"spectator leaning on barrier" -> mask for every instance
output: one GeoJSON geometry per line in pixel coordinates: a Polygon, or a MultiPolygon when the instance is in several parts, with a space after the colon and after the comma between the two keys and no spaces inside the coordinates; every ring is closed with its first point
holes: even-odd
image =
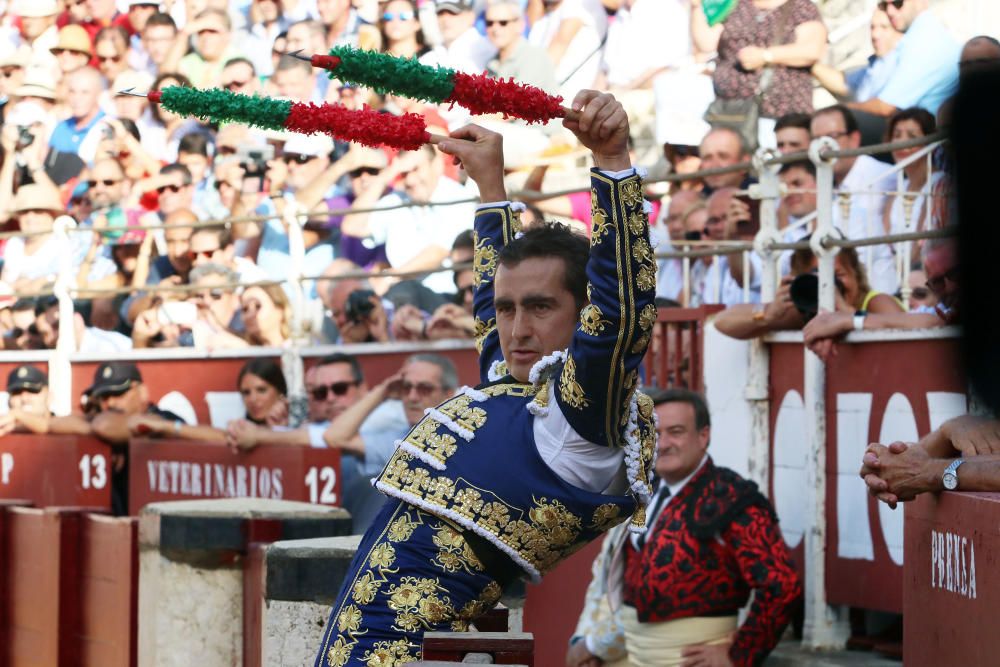
{"type": "Polygon", "coordinates": [[[94,435],[112,445],[111,499],[112,511],[117,516],[128,514],[128,440],[133,436],[160,434],[178,434],[186,428],[184,420],[174,413],[159,408],[150,402],[149,392],[136,365],[130,362],[107,362],[99,365],[96,369],[93,382],[83,395],[87,412],[97,412],[91,422],[94,435]]]}
{"type": "Polygon", "coordinates": [[[873,53],[868,59],[867,66],[844,72],[819,61],[811,68],[811,72],[818,82],[835,96],[859,102],[864,102],[878,96],[891,80],[899,61],[899,51],[895,48],[904,34],[893,27],[888,15],[883,8],[876,8],[870,21],[870,36],[873,53]]]}
{"type": "MultiPolygon", "coordinates": [[[[839,157],[833,165],[834,185],[837,191],[833,214],[833,224],[849,239],[861,239],[879,235],[885,232],[879,221],[885,205],[885,192],[895,190],[895,178],[886,174],[889,166],[869,155],[839,157]],[[840,203],[842,197],[850,198],[847,210],[840,203]],[[858,194],[870,189],[871,194],[858,194]]],[[[842,105],[834,105],[817,111],[811,119],[811,138],[828,137],[836,141],[841,150],[857,149],[861,144],[861,134],[856,117],[850,109],[842,105]]],[[[898,290],[898,280],[891,246],[879,245],[860,250],[866,265],[871,267],[870,281],[877,290],[892,294],[898,290]]]]}
{"type": "Polygon", "coordinates": [[[924,246],[924,262],[927,278],[927,286],[939,300],[935,306],[920,308],[912,312],[886,312],[857,316],[848,312],[821,312],[806,325],[803,332],[805,344],[825,361],[829,360],[837,353],[835,343],[839,338],[853,330],[896,329],[917,329],[937,327],[960,322],[960,268],[957,263],[957,254],[954,238],[929,239],[924,246]]]}
{"type": "Polygon", "coordinates": [[[994,492],[1000,490],[1000,421],[994,418],[966,415],[949,420],[916,443],[895,442],[890,444],[875,443],[870,445],[864,454],[860,474],[867,485],[870,493],[894,509],[897,503],[911,500],[921,493],[945,491],[977,491],[994,492]]]}
{"type": "Polygon", "coordinates": [[[918,106],[936,114],[939,106],[956,92],[960,46],[940,21],[929,9],[929,0],[881,0],[878,5],[887,15],[894,29],[904,33],[897,46],[898,63],[887,83],[876,96],[866,101],[850,103],[851,108],[880,116],[887,117],[899,109],[918,106]]]}
{"type": "Polygon", "coordinates": [[[333,419],[323,435],[323,439],[329,447],[353,454],[361,458],[355,479],[345,478],[345,502],[350,501],[350,510],[355,518],[355,528],[368,525],[384,502],[384,498],[372,489],[369,478],[380,473],[396,449],[397,442],[423,417],[426,410],[441,403],[458,388],[458,376],[454,365],[448,358],[435,354],[419,354],[409,357],[399,371],[371,389],[333,419]],[[404,420],[395,419],[400,413],[400,406],[404,420]]]}
{"type": "Polygon", "coordinates": [[[8,374],[6,391],[8,398],[8,412],[0,418],[0,436],[15,431],[24,431],[38,433],[47,431],[47,426],[50,416],[48,383],[47,374],[33,365],[22,365],[15,368],[8,374]]]}

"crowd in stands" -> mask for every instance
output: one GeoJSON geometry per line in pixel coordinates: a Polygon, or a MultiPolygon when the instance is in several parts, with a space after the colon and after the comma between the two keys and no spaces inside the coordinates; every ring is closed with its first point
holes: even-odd
{"type": "MultiPolygon", "coordinates": [[[[473,120],[462,110],[374,92],[334,80],[286,52],[322,53],[336,45],[351,45],[460,70],[516,79],[568,97],[584,86],[611,90],[631,113],[638,156],[680,173],[746,162],[757,144],[796,153],[818,137],[829,137],[846,149],[875,142],[927,136],[942,128],[960,73],[1000,59],[997,40],[979,36],[961,46],[923,0],[880,2],[871,19],[872,55],[862,67],[843,72],[825,63],[827,32],[819,6],[808,0],[740,0],[722,21],[710,26],[701,0],[195,0],[159,3],[148,0],[14,0],[0,14],[0,221],[3,225],[0,318],[7,350],[53,347],[59,314],[50,293],[58,278],[74,283],[76,349],[109,355],[130,348],[183,346],[204,349],[286,345],[293,337],[314,344],[472,337],[473,240],[470,232],[477,193],[462,171],[432,148],[398,152],[237,125],[214,126],[173,113],[125,90],[143,93],[178,85],[421,114],[433,131],[448,132],[473,120]],[[303,325],[293,332],[296,291],[287,281],[292,263],[303,277],[303,325]],[[750,103],[756,123],[707,124],[750,103]],[[287,232],[300,218],[304,261],[292,262],[299,235],[287,232]],[[838,104],[819,106],[821,88],[836,96],[838,104]]],[[[919,149],[836,161],[834,224],[846,238],[939,228],[949,222],[947,151],[941,147],[932,160],[914,159],[902,169],[902,194],[887,170],[919,149]]],[[[748,169],[648,190],[661,250],[753,240],[758,228],[757,203],[745,195],[756,176],[748,169]]],[[[913,243],[910,280],[900,280],[896,245],[862,249],[841,261],[839,308],[877,313],[901,311],[904,293],[931,313],[954,271],[930,272],[927,244],[913,243]]],[[[687,279],[681,259],[661,259],[657,296],[680,305],[759,303],[763,259],[755,252],[693,259],[687,279]]],[[[573,147],[557,122],[543,128],[479,116],[475,121],[505,133],[511,189],[541,190],[547,171],[573,172],[573,147]]],[[[785,241],[806,240],[815,225],[815,168],[806,160],[786,165],[780,175],[788,190],[778,210],[785,241]]],[[[590,234],[589,194],[532,199],[521,221],[561,218],[590,234]]],[[[740,336],[779,326],[803,326],[806,316],[779,303],[737,308],[740,336]]],[[[792,277],[813,271],[811,258],[787,252],[781,261],[786,302],[792,277]]]]}

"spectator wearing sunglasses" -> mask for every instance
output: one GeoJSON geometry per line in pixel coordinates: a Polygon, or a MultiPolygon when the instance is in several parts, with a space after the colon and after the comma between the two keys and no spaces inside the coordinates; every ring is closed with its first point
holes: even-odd
{"type": "Polygon", "coordinates": [[[121,26],[109,26],[99,30],[94,39],[94,50],[95,58],[99,70],[108,82],[114,81],[118,75],[125,71],[128,66],[126,58],[129,44],[128,32],[121,26]]]}
{"type": "Polygon", "coordinates": [[[231,231],[222,225],[196,229],[192,232],[189,243],[192,266],[196,269],[205,265],[212,265],[221,266],[233,272],[235,281],[246,283],[267,281],[267,274],[256,265],[251,258],[237,256],[231,231]]]}
{"type": "Polygon", "coordinates": [[[220,83],[220,87],[231,92],[248,95],[261,94],[260,80],[257,75],[257,69],[251,60],[243,57],[237,57],[227,61],[224,66],[220,83]]]}
{"type": "MultiPolygon", "coordinates": [[[[388,185],[377,177],[388,163],[384,152],[352,143],[347,152],[339,159],[331,162],[306,185],[296,192],[296,201],[307,210],[314,210],[324,199],[329,211],[340,211],[351,209],[358,197],[375,202],[389,191],[388,185]],[[343,182],[346,176],[347,187],[339,189],[338,184],[343,182]]],[[[384,244],[374,245],[366,244],[364,240],[340,233],[344,215],[336,214],[327,218],[326,225],[335,239],[338,258],[344,258],[365,269],[373,269],[388,265],[384,244]]]]}
{"type": "Polygon", "coordinates": [[[544,49],[529,43],[524,37],[525,22],[521,4],[515,0],[490,0],[485,12],[486,36],[497,50],[496,57],[487,64],[487,72],[497,78],[513,78],[520,82],[537,86],[550,93],[555,93],[559,88],[555,75],[554,65],[544,49]]]}
{"type": "Polygon", "coordinates": [[[893,28],[904,35],[897,44],[898,64],[889,80],[876,96],[866,101],[848,104],[852,109],[888,118],[898,110],[913,107],[921,107],[935,114],[942,103],[955,93],[959,74],[960,45],[952,36],[941,21],[929,10],[929,0],[881,0],[877,7],[886,13],[893,28]]]}
{"type": "Polygon", "coordinates": [[[354,518],[354,530],[366,528],[384,502],[384,498],[372,489],[368,479],[382,470],[395,450],[396,444],[424,415],[425,410],[439,404],[453,394],[458,385],[458,375],[454,365],[448,358],[435,354],[416,354],[407,359],[400,371],[378,384],[333,419],[322,437],[329,447],[354,454],[361,458],[357,477],[349,480],[345,477],[345,503],[354,518]],[[394,419],[399,413],[401,406],[404,420],[394,419]]]}
{"type": "Polygon", "coordinates": [[[938,327],[960,322],[960,268],[957,262],[957,249],[955,239],[951,238],[928,239],[923,246],[923,260],[927,278],[926,287],[939,301],[933,306],[923,306],[909,312],[893,312],[871,313],[859,318],[848,312],[821,312],[809,322],[803,330],[804,340],[807,346],[825,361],[829,361],[836,354],[835,344],[838,339],[853,330],[896,329],[917,329],[938,327]]]}
{"type": "MultiPolygon", "coordinates": [[[[279,196],[268,200],[280,213],[286,206],[293,206],[300,210],[307,210],[307,206],[299,199],[298,192],[314,181],[329,165],[334,146],[332,140],[325,136],[308,136],[296,134],[284,143],[281,157],[269,163],[268,175],[273,192],[277,183],[285,184],[279,196]]],[[[270,279],[279,281],[287,279],[290,248],[286,227],[282,219],[272,218],[259,226],[260,244],[257,256],[257,264],[270,279]]],[[[302,266],[303,276],[317,276],[334,260],[335,250],[326,222],[320,217],[308,220],[303,228],[303,239],[305,247],[305,258],[302,266]]],[[[316,298],[315,285],[311,282],[304,282],[303,287],[308,298],[316,298]]]]}
{"type": "Polygon", "coordinates": [[[410,0],[391,0],[383,6],[378,23],[381,37],[382,51],[396,57],[407,58],[419,58],[429,51],[420,23],[415,3],[410,0]]]}

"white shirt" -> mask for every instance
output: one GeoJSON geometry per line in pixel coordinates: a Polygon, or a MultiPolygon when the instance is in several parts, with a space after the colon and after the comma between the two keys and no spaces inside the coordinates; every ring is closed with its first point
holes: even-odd
{"type": "MultiPolygon", "coordinates": [[[[851,169],[837,188],[837,192],[859,192],[872,188],[873,194],[848,194],[850,202],[849,216],[844,217],[841,204],[841,197],[835,195],[832,220],[834,225],[849,239],[858,239],[884,234],[882,213],[886,198],[881,192],[895,190],[895,178],[884,173],[891,167],[867,155],[857,157],[851,169]]],[[[890,246],[882,245],[857,249],[863,265],[872,267],[868,277],[873,289],[890,294],[895,293],[899,286],[895,268],[895,262],[890,246]]]]}
{"type": "MultiPolygon", "coordinates": [[[[813,222],[793,227],[791,226],[798,223],[799,219],[789,215],[789,226],[782,231],[782,243],[795,243],[803,240],[811,234],[815,223],[813,222]]],[[[787,275],[791,272],[791,261],[794,251],[790,250],[786,250],[781,253],[779,261],[779,277],[787,275]]]]}
{"type": "Polygon", "coordinates": [[[77,352],[97,354],[114,354],[132,349],[133,345],[130,338],[117,332],[105,330],[94,327],[86,327],[80,340],[77,352]]]}
{"type": "MultiPolygon", "coordinates": [[[[647,533],[653,528],[660,514],[675,500],[677,496],[686,485],[693,477],[705,464],[708,459],[707,452],[693,471],[681,481],[672,484],[661,478],[656,490],[650,499],[649,506],[651,508],[656,507],[660,498],[665,490],[669,490],[670,495],[655,514],[651,511],[646,513],[646,520],[645,527],[647,533]]],[[[640,536],[634,533],[629,536],[634,548],[639,549],[640,547],[638,540],[640,536]]]]}
{"type": "MultiPolygon", "coordinates": [[[[475,202],[443,206],[434,204],[371,213],[369,220],[370,241],[375,245],[385,244],[387,258],[393,267],[401,267],[432,245],[449,250],[458,234],[472,227],[475,213],[475,202]]],[[[473,191],[445,176],[441,176],[430,198],[431,202],[444,202],[469,199],[474,196],[473,191]]],[[[455,291],[451,270],[429,275],[422,283],[429,288],[442,294],[455,291]]],[[[393,192],[382,197],[377,203],[377,207],[396,205],[405,201],[405,195],[393,192]]]]}
{"type": "Polygon", "coordinates": [[[571,100],[579,90],[592,88],[601,64],[601,41],[607,29],[607,20],[598,0],[563,0],[562,4],[552,11],[544,15],[532,26],[527,39],[532,44],[546,50],[555,37],[563,20],[570,19],[579,19],[583,24],[571,41],[556,68],[556,79],[560,86],[559,92],[565,98],[571,100]],[[593,5],[595,1],[600,12],[596,11],[593,5]]]}
{"type": "Polygon", "coordinates": [[[626,86],[650,69],[679,65],[689,57],[691,52],[688,3],[681,0],[635,0],[631,8],[622,7],[618,10],[608,28],[602,68],[606,72],[609,86],[626,86]],[[656,44],[656,48],[644,49],[638,58],[637,49],[656,44]]]}
{"type": "Polygon", "coordinates": [[[475,28],[471,27],[463,33],[449,46],[440,45],[419,58],[419,63],[430,66],[441,66],[472,74],[481,74],[486,68],[486,64],[497,54],[497,49],[483,36],[475,28]]]}
{"type": "Polygon", "coordinates": [[[729,270],[729,256],[719,256],[717,264],[709,265],[706,272],[701,294],[702,304],[722,304],[726,306],[730,306],[742,303],[761,303],[761,278],[763,270],[763,261],[756,252],[750,252],[750,267],[751,273],[749,293],[749,299],[744,299],[744,290],[734,279],[729,270]]]}

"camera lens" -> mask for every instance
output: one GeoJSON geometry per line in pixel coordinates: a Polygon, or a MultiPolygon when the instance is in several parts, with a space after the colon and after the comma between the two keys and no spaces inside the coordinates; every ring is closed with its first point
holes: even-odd
{"type": "Polygon", "coordinates": [[[798,311],[806,318],[810,318],[816,315],[818,311],[818,293],[819,283],[818,276],[814,273],[808,273],[797,276],[792,282],[789,287],[789,294],[792,301],[798,311]]]}

